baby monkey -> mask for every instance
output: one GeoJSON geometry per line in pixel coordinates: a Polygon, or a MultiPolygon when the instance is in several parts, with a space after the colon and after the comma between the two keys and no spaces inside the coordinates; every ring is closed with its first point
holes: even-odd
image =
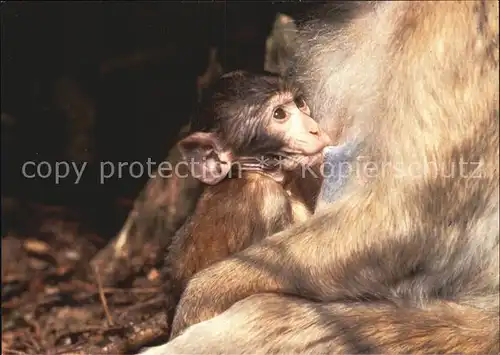
{"type": "Polygon", "coordinates": [[[165,282],[164,290],[167,298],[167,319],[170,326],[178,302],[187,282],[196,272],[245,248],[265,236],[274,234],[310,216],[312,212],[293,190],[293,180],[299,167],[311,166],[321,162],[323,149],[332,143],[328,136],[310,116],[310,110],[297,88],[275,75],[235,71],[224,75],[212,86],[210,94],[202,104],[197,120],[192,122],[191,134],[177,144],[194,177],[207,184],[192,215],[177,232],[167,254],[163,275],[165,282]]]}

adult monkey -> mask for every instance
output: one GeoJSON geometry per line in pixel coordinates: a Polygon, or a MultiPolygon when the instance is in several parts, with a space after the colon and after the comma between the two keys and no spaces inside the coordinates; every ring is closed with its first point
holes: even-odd
{"type": "Polygon", "coordinates": [[[155,350],[157,354],[186,353],[266,353],[270,352],[331,353],[446,353],[450,352],[498,353],[499,231],[499,156],[498,1],[404,2],[364,2],[346,11],[346,22],[339,30],[328,24],[313,23],[304,29],[298,78],[306,85],[314,114],[328,129],[340,113],[348,123],[347,136],[357,128],[363,133],[361,154],[377,164],[384,164],[385,170],[364,184],[351,183],[342,198],[303,224],[271,236],[230,258],[202,271],[190,281],[181,299],[173,326],[174,340],[155,350]],[[437,167],[448,171],[431,171],[437,167]]]}

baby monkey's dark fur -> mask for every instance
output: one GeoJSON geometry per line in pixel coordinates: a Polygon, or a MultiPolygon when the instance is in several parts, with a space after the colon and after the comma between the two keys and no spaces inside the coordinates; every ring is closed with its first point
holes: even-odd
{"type": "Polygon", "coordinates": [[[310,216],[311,211],[294,190],[294,181],[297,177],[297,167],[314,164],[320,161],[322,149],[331,142],[310,116],[309,109],[302,98],[298,89],[275,75],[235,71],[222,76],[213,86],[200,107],[196,120],[192,122],[191,135],[179,142],[179,146],[189,164],[193,162],[192,174],[207,184],[198,202],[194,212],[176,234],[168,251],[163,272],[166,298],[167,319],[171,324],[176,305],[187,282],[196,272],[245,248],[264,237],[285,229],[289,226],[310,216]]]}

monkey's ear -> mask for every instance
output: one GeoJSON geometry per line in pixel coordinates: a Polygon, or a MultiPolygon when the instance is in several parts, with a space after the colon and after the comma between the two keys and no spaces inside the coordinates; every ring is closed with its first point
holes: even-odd
{"type": "Polygon", "coordinates": [[[192,176],[206,184],[213,185],[217,184],[226,177],[230,170],[232,161],[232,156],[231,152],[221,148],[220,141],[216,134],[212,133],[199,132],[195,132],[183,139],[178,144],[179,150],[183,158],[187,163],[192,176]]]}

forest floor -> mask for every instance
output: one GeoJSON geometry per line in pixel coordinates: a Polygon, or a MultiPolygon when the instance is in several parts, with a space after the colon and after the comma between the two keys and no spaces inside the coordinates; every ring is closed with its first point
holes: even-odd
{"type": "MultiPolygon", "coordinates": [[[[22,231],[4,231],[2,237],[2,354],[65,354],[102,353],[106,345],[118,342],[130,336],[133,327],[156,314],[161,314],[162,306],[159,271],[153,267],[118,287],[110,288],[102,287],[98,273],[90,268],[89,262],[94,254],[107,243],[86,221],[83,214],[61,206],[30,204],[25,207],[21,217],[23,222],[22,231]]],[[[128,210],[126,206],[122,206],[125,216],[128,210]]],[[[120,351],[109,349],[116,354],[120,351]]]]}

